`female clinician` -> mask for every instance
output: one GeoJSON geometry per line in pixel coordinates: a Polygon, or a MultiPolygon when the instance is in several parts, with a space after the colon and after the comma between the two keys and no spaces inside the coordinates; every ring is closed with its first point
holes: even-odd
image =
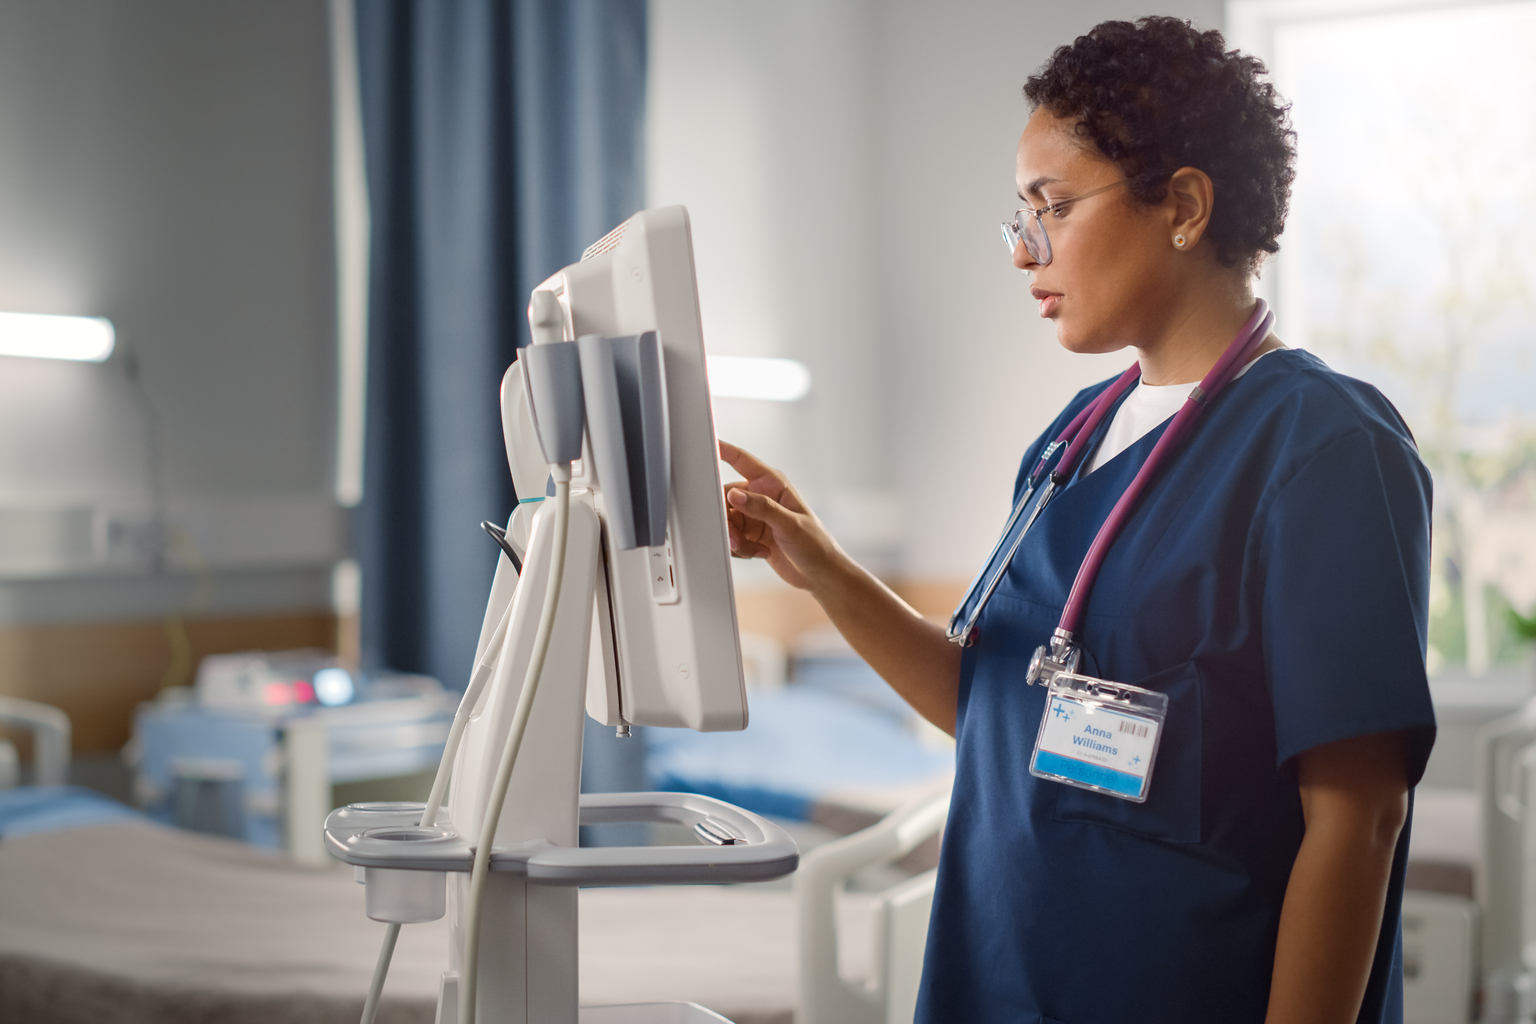
{"type": "MultiPolygon", "coordinates": [[[[1283,226],[1294,159],[1286,109],[1254,59],[1226,49],[1221,36],[1166,17],[1102,24],[1058,51],[1024,88],[1033,109],[1017,148],[1017,185],[1025,206],[1007,227],[1015,266],[1033,275],[1032,294],[1070,352],[1135,351],[1138,373],[1084,390],[1025,452],[1014,501],[1036,486],[990,567],[1007,564],[985,602],[986,571],[957,617],[960,645],[846,557],[783,475],[728,444],[721,453],[746,479],[726,489],[734,553],[764,559],[788,582],[811,592],[855,649],[920,713],[957,737],[957,772],[922,980],[918,1020],[1079,1024],[1402,1021],[1400,911],[1411,797],[1435,734],[1424,664],[1431,485],[1406,425],[1379,392],[1274,338],[1250,282],[1283,226]],[[1079,675],[1111,681],[1163,713],[1143,720],[1098,705],[1095,731],[1082,758],[1041,723],[1058,690],[1028,679],[1035,651],[1066,658],[1057,629],[1070,633],[1079,675]],[[1151,771],[1131,767],[1130,752],[1152,753],[1151,771]],[[1086,558],[1097,537],[1103,561],[1086,558]]],[[[1040,397],[1021,379],[1021,401],[1040,397]]]]}

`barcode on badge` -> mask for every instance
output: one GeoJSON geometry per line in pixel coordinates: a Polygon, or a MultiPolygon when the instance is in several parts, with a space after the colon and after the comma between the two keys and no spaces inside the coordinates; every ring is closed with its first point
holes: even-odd
{"type": "Polygon", "coordinates": [[[1139,723],[1126,719],[1121,719],[1119,723],[1119,732],[1126,733],[1138,738],[1145,738],[1148,734],[1149,727],[1147,724],[1139,723]]]}

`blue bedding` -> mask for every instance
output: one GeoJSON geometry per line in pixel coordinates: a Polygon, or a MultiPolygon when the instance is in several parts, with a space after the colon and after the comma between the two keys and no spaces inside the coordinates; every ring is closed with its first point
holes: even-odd
{"type": "Polygon", "coordinates": [[[797,682],[780,690],[752,694],[749,727],[741,732],[697,733],[685,729],[647,729],[647,770],[654,789],[699,793],[723,799],[761,814],[794,820],[809,820],[812,807],[825,795],[846,788],[912,785],[954,769],[953,751],[924,746],[909,728],[911,711],[862,663],[853,662],[854,667],[830,664],[824,670],[800,671],[797,682]]]}
{"type": "Polygon", "coordinates": [[[75,786],[29,786],[0,791],[0,840],[32,834],[127,821],[144,820],[144,816],[135,810],[91,790],[75,786]]]}

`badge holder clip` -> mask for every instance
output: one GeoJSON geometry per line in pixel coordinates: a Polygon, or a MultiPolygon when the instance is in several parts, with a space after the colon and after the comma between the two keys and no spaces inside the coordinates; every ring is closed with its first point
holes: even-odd
{"type": "Polygon", "coordinates": [[[1146,801],[1169,701],[1167,694],[1065,671],[1054,671],[1049,675],[1046,704],[1030,766],[1032,776],[1139,803],[1146,801]]]}

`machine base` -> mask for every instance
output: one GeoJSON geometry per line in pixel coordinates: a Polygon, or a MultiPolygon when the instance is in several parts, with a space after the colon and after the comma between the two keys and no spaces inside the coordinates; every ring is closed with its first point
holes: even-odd
{"type": "Polygon", "coordinates": [[[688,1002],[660,1002],[652,1003],[583,1007],[579,1011],[579,1024],[731,1024],[727,1019],[694,1003],[688,1002]]]}

